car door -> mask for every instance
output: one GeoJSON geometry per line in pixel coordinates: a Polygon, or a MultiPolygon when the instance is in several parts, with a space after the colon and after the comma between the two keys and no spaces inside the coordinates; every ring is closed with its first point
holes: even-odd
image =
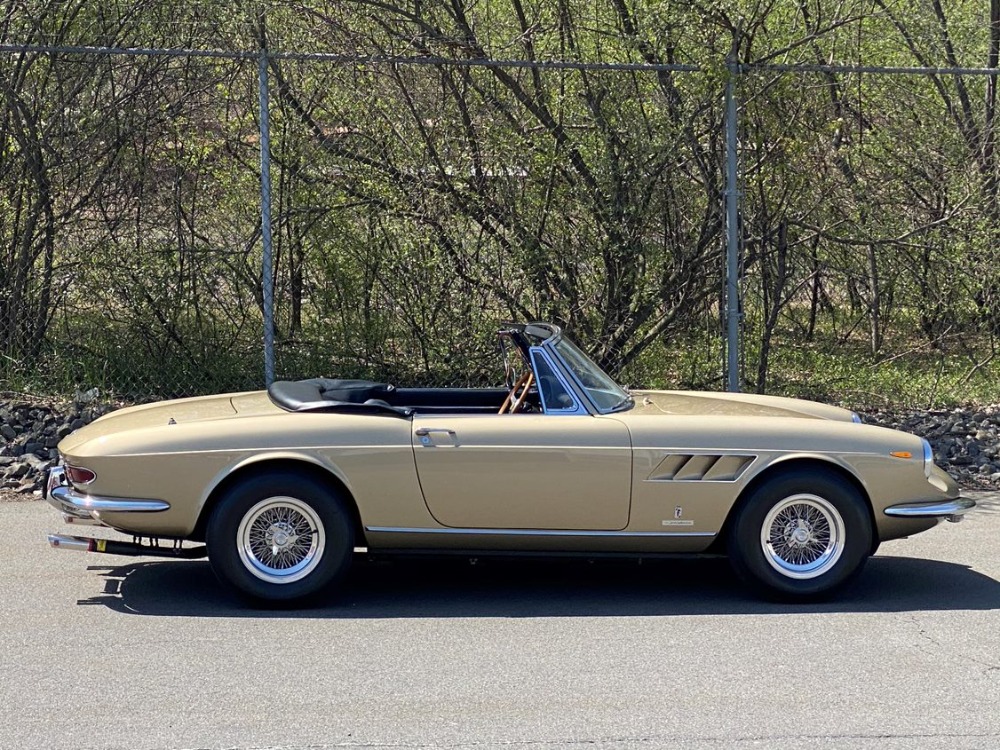
{"type": "Polygon", "coordinates": [[[617,420],[592,415],[526,414],[493,414],[415,415],[412,435],[417,471],[427,508],[438,522],[448,527],[476,529],[621,530],[628,524],[631,486],[631,443],[627,428],[617,420]]]}

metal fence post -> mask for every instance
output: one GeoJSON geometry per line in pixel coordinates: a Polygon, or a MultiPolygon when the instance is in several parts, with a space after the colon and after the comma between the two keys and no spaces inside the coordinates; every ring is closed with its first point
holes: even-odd
{"type": "Polygon", "coordinates": [[[726,379],[728,392],[740,392],[739,365],[739,334],[740,316],[738,286],[739,263],[737,158],[737,109],[735,89],[735,81],[740,69],[733,55],[727,61],[727,81],[725,89],[726,113],[726,226],[727,245],[726,268],[726,379]]]}
{"type": "Polygon", "coordinates": [[[269,387],[275,378],[274,336],[274,299],[272,242],[269,118],[268,58],[266,49],[262,47],[258,57],[259,98],[260,120],[260,154],[261,218],[263,255],[262,262],[263,325],[264,370],[265,385],[269,387]]]}

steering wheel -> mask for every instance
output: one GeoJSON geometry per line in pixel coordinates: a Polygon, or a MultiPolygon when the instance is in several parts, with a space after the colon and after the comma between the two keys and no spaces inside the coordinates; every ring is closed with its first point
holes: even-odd
{"type": "Polygon", "coordinates": [[[498,414],[512,413],[516,413],[524,407],[526,398],[534,381],[534,373],[530,370],[526,370],[516,381],[508,394],[499,410],[498,414]]]}

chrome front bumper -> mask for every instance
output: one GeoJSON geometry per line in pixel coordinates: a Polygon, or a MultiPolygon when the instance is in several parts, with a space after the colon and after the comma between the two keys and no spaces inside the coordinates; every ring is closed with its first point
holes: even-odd
{"type": "Polygon", "coordinates": [[[968,498],[960,497],[941,501],[932,501],[905,503],[888,507],[884,510],[885,514],[892,517],[913,518],[942,518],[952,522],[957,522],[961,520],[963,515],[976,506],[976,502],[968,498]]]}
{"type": "Polygon", "coordinates": [[[100,521],[100,512],[156,512],[169,510],[170,504],[161,500],[130,498],[107,497],[82,493],[71,486],[65,476],[65,469],[61,466],[55,466],[49,472],[46,484],[45,499],[54,507],[63,513],[69,523],[100,521]]]}

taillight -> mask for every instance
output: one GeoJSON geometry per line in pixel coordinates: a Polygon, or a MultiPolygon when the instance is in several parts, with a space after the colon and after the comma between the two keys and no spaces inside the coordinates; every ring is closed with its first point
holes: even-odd
{"type": "Polygon", "coordinates": [[[76,467],[67,465],[65,469],[67,477],[72,484],[77,485],[86,485],[92,482],[96,479],[96,474],[92,470],[80,467],[76,467]]]}

